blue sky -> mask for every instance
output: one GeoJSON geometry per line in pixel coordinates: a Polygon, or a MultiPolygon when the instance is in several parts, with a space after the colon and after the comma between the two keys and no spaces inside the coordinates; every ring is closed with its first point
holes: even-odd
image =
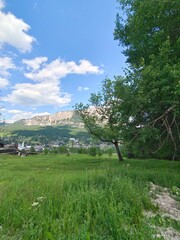
{"type": "Polygon", "coordinates": [[[24,118],[28,118],[39,115],[51,114],[60,111],[71,110],[75,104],[80,102],[87,103],[91,93],[96,92],[101,89],[101,82],[106,77],[113,78],[114,75],[122,75],[125,67],[125,58],[122,53],[122,48],[118,46],[118,42],[113,40],[113,34],[118,4],[114,1],[110,0],[50,0],[0,0],[0,70],[1,112],[5,118],[6,122],[12,122],[24,118]]]}

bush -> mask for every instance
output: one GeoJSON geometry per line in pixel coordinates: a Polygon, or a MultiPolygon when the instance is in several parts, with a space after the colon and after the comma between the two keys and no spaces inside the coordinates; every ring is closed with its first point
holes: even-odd
{"type": "Polygon", "coordinates": [[[107,151],[108,156],[111,158],[113,153],[114,152],[112,148],[108,148],[107,151]]]}
{"type": "Polygon", "coordinates": [[[77,150],[78,154],[87,154],[87,149],[85,148],[80,148],[77,150]]]}
{"type": "Polygon", "coordinates": [[[90,155],[95,157],[97,154],[97,147],[92,146],[92,147],[89,148],[89,153],[90,155]]]}
{"type": "Polygon", "coordinates": [[[49,152],[49,151],[46,147],[43,152],[46,156],[49,152]]]}
{"type": "Polygon", "coordinates": [[[51,149],[51,152],[54,154],[58,154],[58,148],[54,147],[55,148],[51,149]]]}
{"type": "Polygon", "coordinates": [[[32,146],[31,145],[30,152],[31,153],[35,153],[36,151],[34,147],[32,146]]]}
{"type": "Polygon", "coordinates": [[[102,156],[103,154],[103,152],[101,148],[97,148],[97,152],[98,156],[102,156]]]}
{"type": "Polygon", "coordinates": [[[60,146],[58,150],[60,154],[61,153],[62,154],[66,154],[67,152],[67,147],[65,146],[60,146]]]}

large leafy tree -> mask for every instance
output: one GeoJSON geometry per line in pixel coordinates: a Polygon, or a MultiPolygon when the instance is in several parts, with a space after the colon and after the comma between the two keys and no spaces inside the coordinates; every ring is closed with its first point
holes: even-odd
{"type": "Polygon", "coordinates": [[[132,120],[129,124],[129,139],[133,139],[133,143],[142,146],[143,143],[151,154],[159,152],[161,156],[174,159],[179,157],[178,147],[180,146],[180,83],[179,79],[180,75],[179,51],[180,41],[180,31],[179,24],[180,20],[179,9],[179,1],[175,0],[166,0],[160,1],[152,0],[148,1],[144,0],[119,0],[120,6],[126,15],[125,21],[117,14],[116,27],[114,34],[115,39],[125,47],[124,53],[127,57],[127,61],[129,64],[129,69],[127,72],[127,78],[132,91],[131,94],[134,98],[133,104],[129,112],[132,120]]]}
{"type": "Polygon", "coordinates": [[[178,56],[179,41],[180,31],[179,24],[180,20],[179,9],[179,0],[148,0],[150,1],[142,0],[118,0],[120,6],[126,15],[125,20],[122,19],[118,13],[117,15],[116,24],[116,28],[114,34],[115,39],[119,40],[119,43],[125,47],[124,53],[127,57],[129,63],[137,68],[141,67],[142,59],[146,64],[150,63],[152,54],[158,55],[160,51],[160,48],[164,42],[165,42],[169,39],[172,51],[173,56],[178,56]]]}
{"type": "Polygon", "coordinates": [[[105,79],[102,84],[102,90],[96,94],[92,94],[89,100],[89,104],[85,105],[81,103],[76,105],[75,109],[78,115],[80,115],[82,119],[87,130],[94,136],[102,141],[107,142],[114,144],[117,154],[119,161],[122,161],[123,159],[119,146],[119,144],[123,142],[123,133],[126,128],[126,123],[129,117],[121,113],[126,109],[124,105],[125,101],[123,100],[128,96],[128,92],[129,86],[123,83],[126,81],[121,77],[117,77],[115,80],[105,79]]]}

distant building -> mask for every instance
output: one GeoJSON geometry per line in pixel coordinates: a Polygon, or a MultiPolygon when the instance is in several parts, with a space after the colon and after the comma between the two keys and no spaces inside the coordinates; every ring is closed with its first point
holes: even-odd
{"type": "Polygon", "coordinates": [[[11,144],[7,145],[5,145],[2,141],[1,139],[0,142],[0,154],[17,154],[18,153],[17,149],[17,145],[13,144],[9,145],[11,144]]]}

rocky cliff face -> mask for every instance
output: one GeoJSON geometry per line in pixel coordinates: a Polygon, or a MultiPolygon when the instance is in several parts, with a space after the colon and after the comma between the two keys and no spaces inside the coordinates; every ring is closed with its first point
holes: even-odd
{"type": "Polygon", "coordinates": [[[81,122],[79,117],[76,115],[74,111],[61,111],[63,112],[58,112],[54,114],[50,115],[41,116],[37,116],[30,119],[24,119],[17,122],[20,123],[24,125],[31,126],[35,125],[44,126],[62,125],[70,125],[79,126],[79,127],[83,126],[82,122],[81,122]]]}

